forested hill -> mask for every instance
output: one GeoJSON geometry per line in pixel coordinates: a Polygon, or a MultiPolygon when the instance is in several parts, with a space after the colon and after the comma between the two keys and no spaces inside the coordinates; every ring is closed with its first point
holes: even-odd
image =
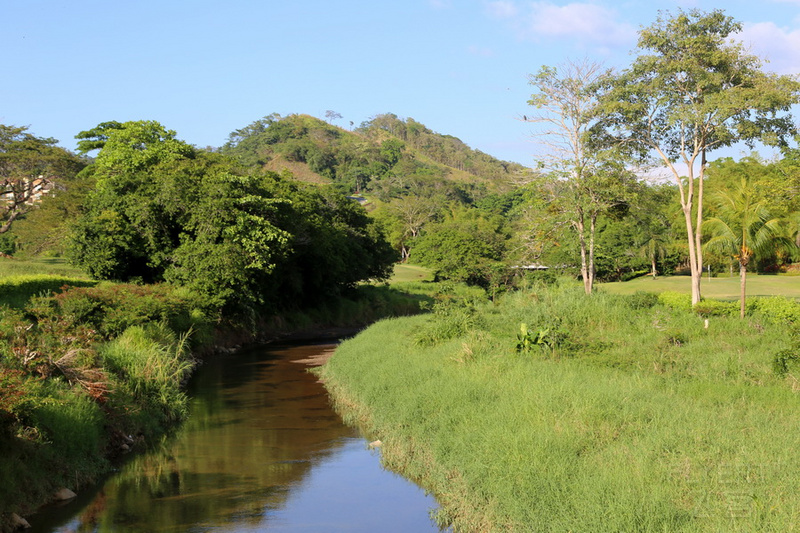
{"type": "Polygon", "coordinates": [[[257,166],[280,172],[287,168],[297,179],[333,184],[346,193],[369,191],[391,194],[398,189],[407,189],[423,183],[427,186],[444,183],[455,184],[470,196],[479,191],[496,192],[507,190],[515,179],[531,171],[519,164],[499,160],[485,153],[472,149],[456,137],[437,133],[410,118],[403,120],[392,114],[379,115],[350,131],[308,115],[295,114],[283,117],[274,113],[230,134],[228,142],[220,150],[248,166],[257,166]]]}

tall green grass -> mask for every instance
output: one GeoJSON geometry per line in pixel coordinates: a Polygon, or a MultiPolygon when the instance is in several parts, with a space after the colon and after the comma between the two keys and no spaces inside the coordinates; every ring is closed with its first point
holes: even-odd
{"type": "Polygon", "coordinates": [[[704,317],[640,299],[601,294],[588,298],[574,290],[557,288],[509,295],[500,304],[481,307],[481,321],[464,333],[420,345],[413,338],[436,322],[450,317],[432,315],[382,321],[340,347],[321,374],[346,417],[384,442],[384,462],[432,490],[442,505],[437,519],[459,531],[795,531],[800,529],[800,464],[795,457],[800,441],[797,378],[776,374],[771,367],[775,353],[790,344],[789,327],[754,316],[743,322],[735,318],[711,316],[706,329],[704,317]],[[567,333],[553,348],[517,350],[519,325],[524,322],[534,329],[556,325],[567,333]]]}
{"type": "Polygon", "coordinates": [[[171,424],[185,417],[188,412],[188,399],[182,387],[194,367],[195,362],[187,350],[187,335],[177,336],[165,324],[152,323],[145,326],[131,326],[118,337],[101,346],[100,353],[105,368],[116,376],[115,388],[111,395],[110,402],[128,406],[134,431],[151,434],[163,431],[171,424]]]}

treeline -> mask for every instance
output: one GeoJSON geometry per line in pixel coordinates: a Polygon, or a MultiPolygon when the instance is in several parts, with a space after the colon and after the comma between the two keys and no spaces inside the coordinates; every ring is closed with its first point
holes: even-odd
{"type": "MultiPolygon", "coordinates": [[[[579,205],[572,184],[555,173],[545,173],[512,191],[487,195],[474,203],[464,203],[438,195],[410,195],[379,204],[373,214],[384,226],[390,240],[408,260],[433,268],[439,277],[500,289],[522,275],[551,277],[557,274],[580,275],[580,241],[574,214],[579,205]],[[523,266],[549,268],[526,275],[523,266]]],[[[745,244],[754,252],[747,270],[760,273],[795,271],[800,241],[800,169],[797,149],[786,149],[782,158],[767,162],[754,154],[737,161],[726,158],[709,163],[705,179],[706,194],[704,252],[705,270],[709,275],[739,274],[739,248],[726,237],[743,230],[741,222],[750,222],[745,244]],[[720,234],[718,222],[725,220],[727,229],[720,234]],[[759,229],[769,221],[771,233],[759,229]]],[[[677,186],[667,183],[654,184],[632,177],[613,193],[611,207],[596,216],[593,244],[595,277],[599,282],[624,281],[641,275],[688,274],[688,248],[677,186]]]]}
{"type": "Polygon", "coordinates": [[[209,306],[227,311],[247,309],[276,310],[317,304],[366,279],[386,279],[395,256],[376,223],[369,218],[363,208],[330,187],[310,186],[273,172],[246,167],[227,156],[194,148],[154,121],[109,122],[79,134],[79,149],[85,153],[96,151],[93,161],[84,161],[85,168],[58,181],[59,190],[18,223],[17,246],[37,250],[58,238],[51,250],[64,253],[96,279],[150,283],[165,281],[188,288],[206,297],[209,306]],[[38,234],[26,239],[34,226],[38,234]]]}

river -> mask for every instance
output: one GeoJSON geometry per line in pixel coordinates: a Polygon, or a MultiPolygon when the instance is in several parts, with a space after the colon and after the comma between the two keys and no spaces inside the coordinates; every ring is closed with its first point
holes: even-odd
{"type": "Polygon", "coordinates": [[[189,385],[191,400],[190,415],[185,424],[153,450],[132,456],[109,479],[64,505],[47,508],[29,517],[30,533],[104,532],[336,532],[413,532],[438,531],[429,518],[429,511],[437,506],[435,500],[411,482],[382,468],[378,451],[368,449],[367,442],[355,429],[346,426],[331,408],[324,388],[303,362],[336,349],[330,344],[275,346],[248,350],[223,358],[217,358],[198,368],[189,385]]]}

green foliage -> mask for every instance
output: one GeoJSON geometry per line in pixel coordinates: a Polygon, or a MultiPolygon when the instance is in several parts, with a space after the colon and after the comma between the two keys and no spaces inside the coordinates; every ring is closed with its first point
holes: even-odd
{"type": "Polygon", "coordinates": [[[692,309],[691,296],[687,294],[670,291],[663,291],[658,296],[658,301],[663,305],[672,309],[683,311],[689,311],[692,309]]]}
{"type": "Polygon", "coordinates": [[[121,405],[129,404],[130,400],[119,400],[129,396],[142,411],[140,417],[136,417],[133,424],[144,425],[149,434],[166,429],[169,424],[181,419],[187,414],[188,400],[181,387],[195,364],[186,349],[186,335],[179,338],[169,329],[156,323],[151,323],[146,326],[131,326],[120,335],[102,347],[100,353],[104,364],[110,372],[118,377],[117,388],[112,392],[111,402],[120,401],[121,405]]]}
{"type": "Polygon", "coordinates": [[[795,372],[800,366],[800,348],[796,345],[791,348],[781,350],[775,353],[773,359],[773,370],[778,376],[783,377],[791,372],[795,372]]]}
{"type": "MultiPolygon", "coordinates": [[[[131,121],[108,128],[103,128],[105,123],[92,130],[79,133],[78,138],[90,137],[98,128],[104,130],[100,136],[104,138],[101,146],[94,144],[90,149],[101,148],[95,159],[95,164],[100,171],[108,171],[125,175],[131,173],[147,170],[155,165],[171,161],[195,157],[195,149],[186,143],[175,138],[176,132],[172,130],[167,130],[156,121],[131,121]]],[[[106,183],[106,175],[98,179],[98,187],[104,187],[106,183]]],[[[88,144],[83,144],[81,149],[88,148],[88,144]]]]}
{"type": "Polygon", "coordinates": [[[503,257],[508,237],[501,218],[497,217],[488,218],[476,210],[462,210],[454,212],[442,222],[431,226],[415,241],[412,258],[414,262],[433,269],[437,276],[450,280],[465,282],[486,288],[490,286],[495,268],[503,257]]]}
{"type": "Polygon", "coordinates": [[[702,316],[724,316],[733,317],[739,315],[739,305],[737,302],[703,299],[694,306],[694,312],[702,316]]]}
{"type": "Polygon", "coordinates": [[[81,215],[86,199],[95,186],[93,167],[88,167],[70,179],[61,181],[57,187],[57,193],[43,196],[35,209],[30,210],[24,217],[16,221],[10,232],[14,240],[16,258],[24,257],[31,258],[43,256],[62,256],[66,254],[70,225],[81,215]]]}
{"type": "Polygon", "coordinates": [[[62,389],[57,382],[47,385],[42,393],[45,398],[25,416],[25,422],[38,429],[40,442],[49,446],[53,452],[62,455],[64,460],[71,461],[101,458],[101,445],[104,439],[104,417],[100,406],[89,397],[75,390],[62,389]]]}
{"type": "Polygon", "coordinates": [[[796,299],[779,296],[752,299],[751,306],[755,312],[774,323],[783,324],[789,324],[795,326],[800,326],[800,303],[796,299]]]}
{"type": "Polygon", "coordinates": [[[153,282],[166,281],[186,287],[202,295],[206,306],[232,312],[316,302],[345,290],[366,279],[386,279],[394,256],[379,230],[360,206],[329,189],[311,189],[269,172],[245,173],[226,157],[187,149],[160,125],[149,123],[126,123],[107,131],[95,171],[99,190],[88,200],[86,212],[73,227],[71,256],[98,279],[153,282]],[[144,146],[145,154],[130,154],[130,146],[144,146]]]}
{"type": "Polygon", "coordinates": [[[528,352],[534,347],[547,350],[552,353],[567,340],[568,333],[560,327],[560,320],[554,319],[548,325],[538,328],[535,332],[528,329],[528,325],[524,323],[520,323],[520,330],[517,336],[518,341],[516,347],[516,352],[528,352]]]}
{"type": "Polygon", "coordinates": [[[116,337],[132,326],[143,326],[149,323],[166,323],[172,329],[179,332],[207,329],[210,325],[202,312],[202,308],[209,308],[209,303],[198,298],[197,294],[178,291],[166,284],[148,285],[116,284],[104,283],[95,287],[75,288],[47,298],[35,299],[29,311],[38,321],[46,320],[65,324],[70,327],[89,326],[105,339],[116,337]]]}
{"type": "Polygon", "coordinates": [[[461,296],[455,292],[451,285],[443,285],[440,292],[434,294],[434,303],[431,310],[435,318],[414,335],[414,341],[417,345],[426,346],[434,346],[451,339],[465,335],[469,331],[481,328],[482,320],[477,310],[477,305],[480,300],[473,296],[461,296]]]}
{"type": "Polygon", "coordinates": [[[659,295],[655,293],[641,291],[637,291],[633,294],[623,297],[624,303],[632,309],[637,310],[650,309],[659,303],[659,295]]]}
{"type": "Polygon", "coordinates": [[[8,231],[16,220],[32,210],[42,195],[55,188],[63,188],[85,166],[85,162],[66,150],[56,146],[57,140],[52,138],[41,138],[27,132],[27,127],[17,127],[0,124],[0,189],[3,199],[0,209],[0,234],[8,231]]]}
{"type": "Polygon", "coordinates": [[[349,132],[308,115],[291,115],[283,117],[274,113],[232,133],[221,151],[248,167],[266,167],[277,171],[285,161],[306,164],[310,171],[325,182],[334,184],[338,190],[348,193],[370,190],[377,192],[384,198],[405,194],[409,181],[426,180],[440,187],[449,186],[466,190],[477,185],[454,184],[449,175],[458,171],[463,181],[488,183],[493,188],[513,175],[523,173],[522,165],[501,161],[468,147],[456,138],[435,133],[412,119],[402,120],[393,115],[379,115],[364,124],[355,132],[349,132]]]}

